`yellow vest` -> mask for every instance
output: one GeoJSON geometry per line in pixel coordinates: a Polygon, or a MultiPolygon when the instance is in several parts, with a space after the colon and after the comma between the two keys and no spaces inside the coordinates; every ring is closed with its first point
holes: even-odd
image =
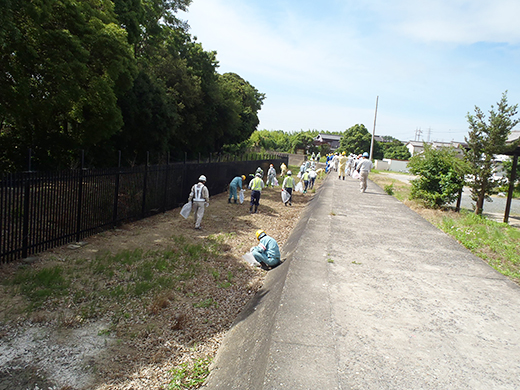
{"type": "Polygon", "coordinates": [[[261,191],[263,187],[262,188],[262,184],[263,182],[261,178],[255,177],[252,181],[251,188],[252,190],[261,191]]]}

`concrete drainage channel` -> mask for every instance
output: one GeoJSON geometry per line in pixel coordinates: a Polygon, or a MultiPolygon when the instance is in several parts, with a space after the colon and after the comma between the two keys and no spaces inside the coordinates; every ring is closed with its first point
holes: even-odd
{"type": "Polygon", "coordinates": [[[263,386],[271,342],[271,336],[289,268],[291,264],[292,255],[309,221],[310,217],[324,187],[323,184],[317,191],[312,201],[307,207],[282,249],[283,264],[271,271],[266,278],[263,286],[242,311],[234,323],[223,342],[211,367],[211,372],[204,387],[210,389],[261,389],[263,386]]]}

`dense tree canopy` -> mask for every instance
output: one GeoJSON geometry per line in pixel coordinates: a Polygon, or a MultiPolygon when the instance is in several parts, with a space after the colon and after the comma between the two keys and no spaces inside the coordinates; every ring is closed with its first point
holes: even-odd
{"type": "Polygon", "coordinates": [[[177,10],[186,10],[192,0],[40,0],[36,1],[14,0],[1,0],[0,33],[0,170],[23,169],[27,149],[32,148],[41,168],[51,168],[72,164],[80,149],[86,150],[88,157],[99,164],[108,163],[106,156],[115,156],[118,149],[135,162],[143,162],[147,151],[159,155],[169,151],[176,155],[217,152],[225,145],[239,143],[249,138],[259,123],[257,115],[265,96],[236,73],[219,74],[216,53],[205,51],[200,43],[187,32],[187,25],[176,17],[177,10]]]}
{"type": "MultiPolygon", "coordinates": [[[[357,124],[346,130],[340,141],[340,149],[348,153],[360,154],[364,152],[370,153],[372,135],[363,124],[357,124]]],[[[383,154],[379,142],[374,141],[373,158],[376,159],[383,159],[383,154]]]]}

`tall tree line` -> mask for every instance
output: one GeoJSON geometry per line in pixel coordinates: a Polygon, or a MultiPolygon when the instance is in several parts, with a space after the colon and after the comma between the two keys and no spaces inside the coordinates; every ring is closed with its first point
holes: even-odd
{"type": "Polygon", "coordinates": [[[249,138],[259,123],[257,115],[265,96],[236,73],[219,74],[216,53],[205,51],[197,39],[189,34],[187,24],[177,18],[177,12],[189,8],[190,0],[0,0],[0,167],[0,171],[25,169],[26,151],[30,147],[40,168],[66,167],[77,161],[78,151],[83,149],[94,165],[110,165],[115,162],[118,150],[122,150],[126,160],[142,164],[148,151],[158,156],[170,152],[173,159],[200,153],[219,152],[226,145],[237,144],[249,138]]]}

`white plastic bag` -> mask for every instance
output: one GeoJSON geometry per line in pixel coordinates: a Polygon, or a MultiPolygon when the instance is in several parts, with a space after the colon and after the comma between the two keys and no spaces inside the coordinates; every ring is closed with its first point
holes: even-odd
{"type": "Polygon", "coordinates": [[[352,174],[351,173],[352,178],[360,180],[358,179],[361,179],[361,177],[360,173],[356,170],[354,170],[352,174]]]}
{"type": "Polygon", "coordinates": [[[280,185],[279,184],[278,179],[277,181],[276,176],[273,181],[273,185],[276,186],[280,185]]]}
{"type": "Polygon", "coordinates": [[[244,260],[245,260],[252,266],[260,266],[260,263],[256,261],[256,260],[253,255],[249,252],[247,252],[242,256],[244,260]]]}
{"type": "Polygon", "coordinates": [[[241,189],[239,195],[239,200],[240,204],[243,204],[245,195],[244,196],[245,190],[243,189],[241,189]]]}
{"type": "Polygon", "coordinates": [[[180,212],[181,215],[186,219],[188,218],[191,212],[192,208],[192,204],[191,202],[187,202],[182,208],[180,212]]]}
{"type": "Polygon", "coordinates": [[[298,183],[295,188],[295,191],[302,193],[303,193],[303,185],[301,181],[299,182],[298,183]]]}
{"type": "Polygon", "coordinates": [[[283,203],[285,203],[290,199],[290,195],[284,188],[281,193],[281,195],[283,203]]]}

